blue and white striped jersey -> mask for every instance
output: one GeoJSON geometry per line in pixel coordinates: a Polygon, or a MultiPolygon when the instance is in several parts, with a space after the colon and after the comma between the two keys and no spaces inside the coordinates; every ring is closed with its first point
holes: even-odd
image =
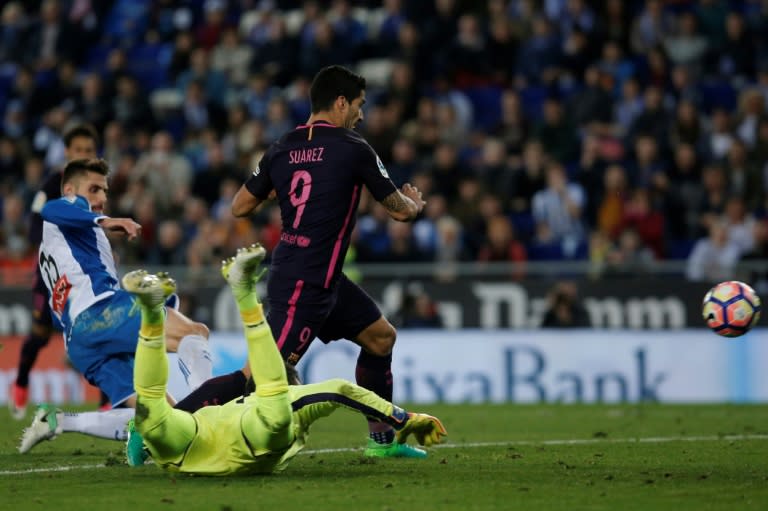
{"type": "Polygon", "coordinates": [[[49,303],[56,320],[62,324],[66,336],[78,315],[94,304],[114,294],[120,288],[111,246],[102,228],[98,225],[98,221],[106,216],[92,212],[88,201],[81,196],[73,197],[64,197],[47,202],[42,210],[43,231],[39,254],[39,265],[45,284],[49,291],[49,303]]]}

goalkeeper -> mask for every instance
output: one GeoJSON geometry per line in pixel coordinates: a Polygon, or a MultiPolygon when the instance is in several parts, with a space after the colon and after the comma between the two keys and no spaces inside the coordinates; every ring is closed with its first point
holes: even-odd
{"type": "Polygon", "coordinates": [[[280,470],[303,448],[311,423],[341,407],[357,411],[369,418],[390,424],[395,428],[397,440],[403,444],[412,433],[420,445],[428,446],[440,442],[446,431],[437,418],[424,414],[408,413],[373,393],[346,380],[336,379],[316,384],[289,386],[285,367],[255,292],[255,285],[260,276],[258,266],[266,253],[260,245],[238,250],[236,256],[222,263],[222,272],[234,294],[244,325],[250,367],[257,391],[242,400],[235,400],[221,406],[208,406],[191,413],[172,408],[165,399],[168,376],[168,365],[165,350],[163,305],[167,296],[175,291],[175,282],[169,277],[149,274],[142,270],[131,272],[123,278],[124,288],[137,296],[142,316],[134,370],[134,382],[137,393],[135,426],[156,463],[169,471],[205,475],[268,473],[280,470]]]}

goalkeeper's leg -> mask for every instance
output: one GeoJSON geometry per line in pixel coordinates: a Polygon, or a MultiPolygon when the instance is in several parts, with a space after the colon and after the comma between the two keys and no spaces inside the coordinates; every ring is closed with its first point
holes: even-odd
{"type": "Polygon", "coordinates": [[[248,360],[255,387],[255,405],[242,418],[242,431],[254,451],[266,450],[275,451],[288,448],[293,441],[291,404],[288,395],[288,383],[284,364],[258,298],[255,287],[262,273],[259,266],[265,255],[265,249],[259,245],[238,249],[236,256],[222,262],[222,274],[229,284],[235,298],[244,326],[244,332],[248,347],[248,360]]]}
{"type": "Polygon", "coordinates": [[[168,364],[165,339],[165,312],[163,308],[166,298],[175,291],[175,282],[165,274],[152,275],[142,270],[127,273],[122,280],[124,288],[134,295],[141,310],[141,322],[134,366],[134,383],[137,394],[135,425],[157,464],[162,465],[170,463],[177,464],[181,462],[185,452],[195,435],[196,427],[192,414],[173,409],[166,399],[166,390],[168,378],[168,364]]]}

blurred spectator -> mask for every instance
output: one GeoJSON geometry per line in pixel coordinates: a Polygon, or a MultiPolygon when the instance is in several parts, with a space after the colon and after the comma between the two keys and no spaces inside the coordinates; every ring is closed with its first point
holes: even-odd
{"type": "Polygon", "coordinates": [[[542,120],[536,127],[533,134],[534,138],[540,141],[545,152],[554,159],[564,164],[574,161],[578,153],[578,147],[573,134],[575,130],[566,114],[560,101],[555,98],[548,98],[544,103],[542,120]]]}
{"type": "Polygon", "coordinates": [[[598,229],[613,236],[617,233],[623,221],[625,206],[629,194],[627,177],[624,168],[618,165],[612,165],[606,169],[604,176],[604,183],[602,197],[597,207],[597,224],[598,229]]]}
{"type": "Polygon", "coordinates": [[[738,245],[728,240],[728,232],[726,226],[720,222],[713,222],[709,228],[709,237],[698,239],[687,261],[686,274],[688,279],[693,281],[716,282],[728,280],[733,278],[735,267],[741,255],[738,245]]]}
{"type": "Polygon", "coordinates": [[[22,58],[24,50],[24,38],[27,27],[27,22],[24,11],[20,2],[14,1],[10,1],[4,5],[0,14],[0,62],[9,62],[18,63],[22,58]]]}
{"type": "Polygon", "coordinates": [[[620,227],[620,232],[630,229],[637,233],[642,244],[650,249],[656,259],[661,259],[665,253],[666,218],[659,208],[658,204],[652,203],[652,196],[648,189],[638,188],[633,190],[629,199],[624,205],[622,221],[620,227]]]}
{"type": "Polygon", "coordinates": [[[81,49],[80,45],[81,41],[78,33],[66,20],[61,11],[59,0],[43,0],[40,6],[39,19],[32,23],[24,40],[25,61],[40,71],[46,71],[54,68],[59,60],[76,57],[81,49]]]}
{"type": "Polygon", "coordinates": [[[234,86],[239,87],[244,85],[247,79],[253,52],[252,48],[242,42],[236,28],[232,27],[225,27],[221,34],[221,44],[215,46],[212,51],[211,58],[211,68],[222,73],[227,77],[229,83],[234,86]]]}
{"type": "Polygon", "coordinates": [[[577,287],[573,282],[564,281],[556,283],[547,295],[548,306],[545,312],[541,326],[545,328],[586,328],[591,326],[591,321],[587,312],[583,305],[579,302],[577,287]]]}
{"type": "Polygon", "coordinates": [[[418,262],[426,259],[424,255],[418,250],[413,235],[413,228],[410,223],[400,222],[391,219],[387,221],[387,245],[386,250],[383,254],[382,260],[389,262],[418,262]]]}
{"type": "Polygon", "coordinates": [[[732,144],[728,152],[724,166],[728,181],[730,193],[743,197],[747,204],[752,208],[756,208],[761,200],[764,189],[762,171],[749,161],[746,144],[739,139],[735,139],[732,144]]]}
{"type": "Polygon", "coordinates": [[[565,253],[573,252],[575,244],[580,243],[584,238],[584,229],[582,221],[582,215],[585,199],[582,187],[575,183],[569,183],[563,167],[557,163],[553,163],[548,166],[546,174],[547,187],[534,195],[532,203],[533,216],[536,222],[537,238],[540,242],[549,243],[563,243],[565,253]]]}
{"type": "Polygon", "coordinates": [[[150,249],[147,257],[147,261],[152,264],[165,265],[181,265],[185,262],[184,240],[182,227],[176,220],[167,220],[160,223],[157,230],[157,239],[150,249]]]}
{"type": "Polygon", "coordinates": [[[713,55],[710,71],[721,76],[729,76],[733,79],[745,80],[755,71],[754,62],[755,49],[754,38],[749,32],[742,15],[736,11],[730,11],[727,15],[725,21],[725,37],[724,41],[713,55]]]}
{"type": "Polygon", "coordinates": [[[462,224],[457,220],[450,216],[446,215],[439,218],[436,223],[436,236],[437,236],[434,259],[437,264],[435,272],[435,278],[442,281],[449,281],[454,279],[458,276],[457,263],[470,260],[470,257],[463,240],[462,224]]]}
{"type": "Polygon", "coordinates": [[[530,132],[530,122],[525,113],[522,106],[520,97],[514,89],[505,89],[502,94],[501,99],[501,113],[499,122],[493,131],[492,134],[500,138],[504,144],[508,153],[515,154],[522,152],[524,146],[527,138],[530,132]]]}
{"type": "Polygon", "coordinates": [[[477,257],[478,261],[489,262],[511,262],[516,263],[511,273],[513,279],[520,280],[525,276],[525,263],[527,259],[527,254],[524,245],[516,238],[513,224],[506,216],[498,215],[489,219],[486,226],[486,240],[480,248],[477,257]]]}
{"type": "Polygon", "coordinates": [[[663,2],[660,0],[646,0],[644,7],[640,14],[635,19],[633,23],[631,39],[631,43],[633,51],[640,54],[648,52],[652,48],[660,43],[672,32],[673,22],[671,15],[664,10],[663,2]]]}
{"type": "Polygon", "coordinates": [[[717,108],[712,111],[710,126],[705,135],[704,144],[704,150],[709,157],[715,160],[723,159],[729,152],[735,138],[732,131],[731,121],[731,117],[725,109],[721,108],[717,108]]]}
{"type": "Polygon", "coordinates": [[[219,197],[220,186],[225,179],[230,179],[236,181],[240,179],[235,168],[225,161],[221,144],[213,143],[208,146],[206,150],[206,165],[204,169],[194,175],[191,191],[194,196],[204,199],[208,208],[212,207],[219,197]]]}
{"type": "Polygon", "coordinates": [[[149,195],[157,206],[160,214],[167,215],[175,211],[178,215],[189,192],[192,178],[192,171],[189,161],[175,150],[173,140],[168,132],[159,132],[152,137],[152,144],[150,152],[141,156],[132,175],[132,181],[145,181],[149,195]]]}
{"type": "Polygon", "coordinates": [[[528,84],[550,84],[557,76],[556,70],[561,58],[561,50],[558,43],[558,38],[547,18],[540,16],[533,19],[532,28],[532,34],[521,43],[519,54],[517,58],[517,69],[518,81],[521,85],[528,84]]]}
{"type": "Polygon", "coordinates": [[[735,244],[739,249],[741,255],[753,252],[755,246],[756,219],[747,211],[746,206],[742,198],[737,196],[732,196],[727,200],[724,213],[719,220],[724,224],[728,235],[728,242],[735,244]]]}
{"type": "Polygon", "coordinates": [[[146,96],[141,90],[137,81],[131,76],[124,75],[118,78],[116,84],[116,94],[111,105],[115,119],[128,129],[133,130],[142,128],[151,130],[154,126],[154,116],[146,96]]]}
{"type": "Polygon", "coordinates": [[[103,131],[113,114],[110,103],[104,93],[102,78],[96,73],[90,73],[82,78],[82,89],[77,100],[77,110],[81,113],[82,117],[94,126],[100,134],[103,131]]]}
{"type": "Polygon", "coordinates": [[[217,45],[222,37],[222,33],[226,30],[227,26],[226,17],[226,0],[207,0],[203,3],[204,9],[204,18],[202,24],[196,28],[196,40],[198,44],[207,50],[210,50],[217,45]]]}
{"type": "Polygon", "coordinates": [[[689,66],[694,69],[700,69],[704,57],[708,49],[708,41],[703,35],[699,33],[697,20],[694,12],[682,12],[677,19],[677,27],[663,39],[663,45],[671,61],[676,64],[689,66]]]}
{"type": "Polygon", "coordinates": [[[643,242],[637,231],[628,227],[620,233],[616,245],[607,251],[605,262],[604,277],[619,277],[628,278],[641,277],[649,271],[653,264],[654,260],[654,254],[643,242]]]}
{"type": "Polygon", "coordinates": [[[398,326],[402,328],[442,328],[442,321],[437,311],[437,305],[419,283],[412,283],[406,287],[403,295],[400,313],[401,319],[398,326]]]}
{"type": "Polygon", "coordinates": [[[198,81],[202,84],[207,98],[223,107],[226,96],[228,86],[226,75],[222,72],[211,67],[209,51],[203,48],[196,48],[191,51],[189,68],[181,72],[176,81],[176,85],[179,91],[183,94],[191,81],[198,81]]]}

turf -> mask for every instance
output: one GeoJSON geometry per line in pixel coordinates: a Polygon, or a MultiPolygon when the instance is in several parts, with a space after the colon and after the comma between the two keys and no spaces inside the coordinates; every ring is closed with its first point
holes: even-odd
{"type": "Polygon", "coordinates": [[[364,445],[364,422],[344,411],[314,426],[307,451],[298,457],[283,474],[261,477],[239,478],[210,478],[171,476],[152,466],[132,469],[122,464],[121,444],[69,433],[38,446],[25,456],[17,454],[14,447],[23,424],[12,420],[5,410],[0,411],[0,509],[17,511],[29,509],[98,510],[305,510],[528,510],[768,510],[768,406],[729,405],[685,406],[659,405],[620,406],[536,405],[475,406],[433,405],[424,409],[442,418],[451,435],[449,444],[431,451],[428,460],[368,460],[352,448],[364,445]]]}

